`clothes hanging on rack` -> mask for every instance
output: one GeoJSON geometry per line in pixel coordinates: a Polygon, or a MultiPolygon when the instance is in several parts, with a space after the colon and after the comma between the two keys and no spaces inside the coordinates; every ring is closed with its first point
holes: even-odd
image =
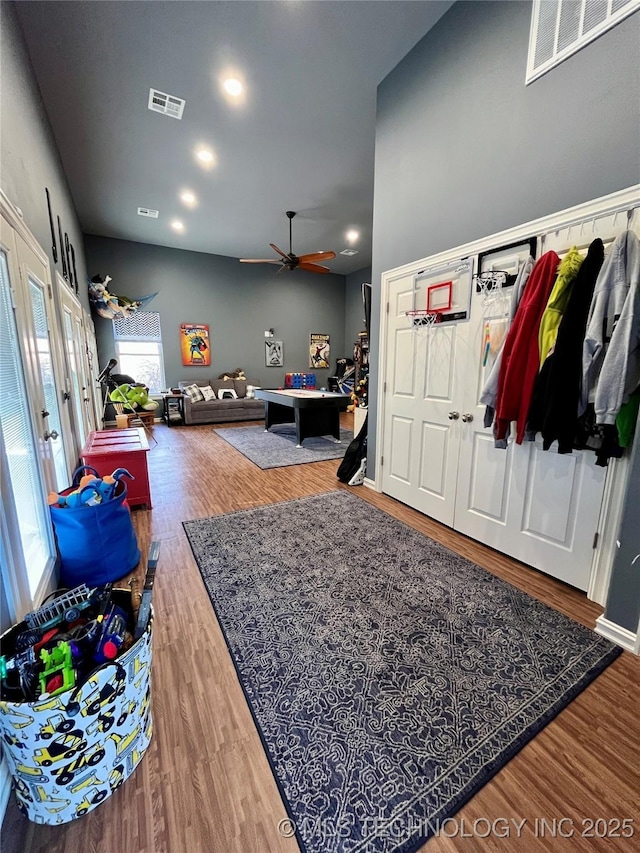
{"type": "Polygon", "coordinates": [[[537,432],[542,432],[544,449],[548,450],[553,441],[558,439],[558,453],[570,453],[574,446],[580,396],[582,361],[582,351],[588,315],[597,279],[604,261],[604,244],[598,237],[591,244],[574,280],[570,296],[559,326],[553,352],[546,359],[541,372],[536,377],[527,426],[528,438],[533,438],[537,432]]]}
{"type": "Polygon", "coordinates": [[[526,424],[534,383],[539,367],[539,356],[538,335],[541,318],[547,304],[555,279],[560,259],[555,251],[548,251],[536,262],[505,342],[498,384],[495,436],[497,440],[505,439],[511,421],[517,421],[516,443],[521,444],[524,438],[526,424]]]}
{"type": "Polygon", "coordinates": [[[624,231],[615,241],[599,275],[590,312],[583,350],[583,379],[581,404],[584,408],[589,400],[593,400],[597,424],[613,425],[622,405],[640,384],[640,241],[632,231],[624,231]]]}
{"type": "Polygon", "coordinates": [[[577,248],[572,246],[561,262],[558,271],[558,275],[541,320],[538,339],[540,356],[540,368],[541,370],[547,357],[552,350],[556,340],[558,329],[569,300],[575,279],[583,261],[583,257],[577,248]]]}
{"type": "MultiPolygon", "coordinates": [[[[480,400],[486,407],[484,419],[485,428],[491,426],[494,420],[500,369],[504,347],[504,340],[494,361],[481,393],[480,400]]],[[[529,256],[519,270],[512,291],[508,319],[508,327],[512,323],[534,265],[533,257],[529,256]]],[[[501,441],[506,448],[506,437],[501,441]]]]}

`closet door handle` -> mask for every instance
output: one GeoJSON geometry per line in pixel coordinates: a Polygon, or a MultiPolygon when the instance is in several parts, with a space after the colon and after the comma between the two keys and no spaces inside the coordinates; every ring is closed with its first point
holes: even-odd
{"type": "Polygon", "coordinates": [[[460,415],[459,412],[455,411],[451,411],[450,413],[449,411],[448,418],[451,420],[455,420],[459,419],[460,415]]]}
{"type": "Polygon", "coordinates": [[[474,418],[472,413],[464,413],[462,416],[462,421],[466,423],[468,422],[472,422],[474,418]]]}

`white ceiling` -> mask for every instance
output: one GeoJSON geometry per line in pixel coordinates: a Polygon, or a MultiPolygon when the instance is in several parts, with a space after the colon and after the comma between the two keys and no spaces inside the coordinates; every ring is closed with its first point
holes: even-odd
{"type": "Polygon", "coordinates": [[[227,0],[223,2],[52,2],[18,2],[16,8],[82,226],[89,233],[236,257],[273,257],[269,241],[288,251],[288,208],[299,212],[293,224],[293,251],[300,253],[347,248],[345,232],[352,227],[361,233],[355,257],[339,256],[326,264],[343,275],[371,264],[371,246],[376,86],[453,3],[351,0],[227,0]],[[150,86],[187,100],[181,122],[147,110],[150,86]],[[247,84],[244,104],[231,106],[221,94],[218,78],[229,70],[247,84]],[[194,149],[203,143],[215,151],[216,166],[206,171],[194,159],[194,149]],[[191,211],[177,197],[182,189],[194,191],[200,203],[191,211]],[[138,205],[160,210],[158,220],[137,216],[138,205]],[[177,217],[184,223],[185,231],[177,235],[169,225],[177,217]]]}

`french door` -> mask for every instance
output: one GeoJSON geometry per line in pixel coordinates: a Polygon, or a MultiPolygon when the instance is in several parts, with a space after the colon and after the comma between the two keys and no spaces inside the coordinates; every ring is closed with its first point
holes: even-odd
{"type": "Polygon", "coordinates": [[[18,619],[40,595],[54,568],[56,552],[46,500],[46,491],[57,487],[57,462],[60,474],[66,476],[64,448],[61,455],[52,449],[53,438],[45,435],[58,424],[54,416],[52,423],[43,413],[50,390],[38,385],[37,378],[45,376],[49,382],[49,366],[46,341],[34,332],[34,314],[29,299],[31,292],[46,284],[47,267],[42,268],[42,260],[25,252],[26,244],[3,215],[0,221],[0,460],[2,504],[0,514],[2,533],[2,582],[12,618],[18,619]],[[43,279],[36,278],[39,271],[43,279]]]}
{"type": "Polygon", "coordinates": [[[65,383],[73,416],[74,429],[77,446],[82,448],[90,431],[95,428],[95,422],[85,333],[82,308],[75,295],[71,293],[61,278],[57,274],[57,288],[61,309],[66,361],[65,370],[65,383]]]}

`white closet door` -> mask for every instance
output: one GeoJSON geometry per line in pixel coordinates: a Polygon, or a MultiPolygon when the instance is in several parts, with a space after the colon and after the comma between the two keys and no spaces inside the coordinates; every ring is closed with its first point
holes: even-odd
{"type": "Polygon", "coordinates": [[[460,406],[462,399],[460,376],[464,368],[467,324],[455,324],[429,329],[414,329],[405,312],[415,308],[414,276],[410,275],[390,283],[389,295],[387,353],[385,379],[382,490],[446,525],[452,526],[454,516],[460,429],[460,420],[450,417],[460,406]]]}
{"type": "Polygon", "coordinates": [[[595,454],[589,451],[576,451],[559,456],[555,442],[548,452],[543,451],[541,438],[517,446],[511,439],[507,450],[495,448],[492,430],[483,427],[485,405],[478,403],[487,368],[482,365],[485,320],[501,314],[499,303],[484,309],[479,295],[473,295],[467,380],[463,416],[468,419],[462,424],[455,519],[454,525],[457,530],[582,590],[587,590],[591,571],[593,542],[598,523],[606,470],[595,465],[595,454]]]}

